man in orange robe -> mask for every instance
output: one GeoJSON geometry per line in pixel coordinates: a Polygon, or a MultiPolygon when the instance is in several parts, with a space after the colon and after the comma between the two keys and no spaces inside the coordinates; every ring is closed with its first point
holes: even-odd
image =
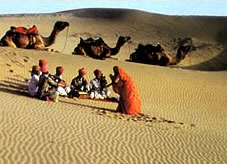
{"type": "Polygon", "coordinates": [[[138,92],[132,79],[125,71],[118,66],[115,66],[113,67],[114,75],[110,75],[112,82],[113,91],[120,95],[120,99],[119,104],[117,108],[117,112],[119,112],[132,115],[136,115],[140,113],[141,111],[141,101],[138,92]]]}

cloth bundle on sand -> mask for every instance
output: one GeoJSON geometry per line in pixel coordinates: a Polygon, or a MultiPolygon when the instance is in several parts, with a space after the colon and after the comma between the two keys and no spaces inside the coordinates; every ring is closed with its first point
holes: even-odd
{"type": "Polygon", "coordinates": [[[115,69],[119,70],[118,71],[119,80],[115,83],[113,83],[113,91],[120,95],[120,100],[119,104],[117,108],[117,111],[123,113],[133,115],[139,114],[141,111],[141,101],[139,96],[138,91],[131,77],[124,71],[119,67],[115,65],[115,69]]]}

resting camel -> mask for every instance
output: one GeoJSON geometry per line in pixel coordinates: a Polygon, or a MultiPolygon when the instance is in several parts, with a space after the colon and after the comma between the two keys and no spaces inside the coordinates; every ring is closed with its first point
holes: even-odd
{"type": "Polygon", "coordinates": [[[175,57],[172,57],[164,52],[164,50],[159,43],[157,46],[154,46],[150,44],[145,45],[139,44],[138,47],[135,52],[134,52],[130,55],[130,59],[128,61],[141,63],[148,64],[164,66],[177,65],[180,61],[184,59],[188,52],[190,51],[191,47],[190,45],[185,45],[187,46],[180,45],[177,50],[177,53],[175,57]]]}
{"type": "Polygon", "coordinates": [[[47,50],[46,46],[47,47],[48,47],[54,44],[56,40],[57,35],[63,30],[70,25],[69,24],[68,22],[57,21],[55,24],[53,29],[49,37],[44,37],[40,35],[35,25],[32,28],[28,29],[27,29],[23,27],[17,27],[11,26],[10,28],[2,38],[0,41],[0,45],[3,46],[7,46],[15,48],[35,49],[40,49],[47,50]]]}
{"type": "Polygon", "coordinates": [[[89,38],[85,40],[84,41],[81,37],[80,39],[80,43],[75,48],[73,53],[71,54],[79,55],[88,56],[92,58],[98,59],[102,59],[109,58],[112,56],[116,55],[120,50],[121,47],[127,42],[131,39],[130,37],[126,36],[127,37],[121,36],[118,39],[118,40],[115,47],[113,48],[109,47],[103,40],[101,37],[98,39],[89,38]]]}

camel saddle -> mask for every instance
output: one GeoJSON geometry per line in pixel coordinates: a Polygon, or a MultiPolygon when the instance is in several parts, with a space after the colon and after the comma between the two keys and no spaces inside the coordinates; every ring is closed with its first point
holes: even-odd
{"type": "Polygon", "coordinates": [[[11,26],[11,30],[14,32],[16,32],[27,35],[30,34],[34,35],[38,35],[39,33],[39,32],[36,26],[34,24],[33,27],[32,27],[28,29],[24,27],[17,27],[11,26]]]}

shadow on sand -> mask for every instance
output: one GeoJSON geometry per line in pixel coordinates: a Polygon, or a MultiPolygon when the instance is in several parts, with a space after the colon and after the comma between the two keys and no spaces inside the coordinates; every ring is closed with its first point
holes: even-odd
{"type": "Polygon", "coordinates": [[[99,107],[88,105],[78,103],[74,102],[70,102],[61,100],[59,100],[60,103],[64,103],[78,106],[82,107],[95,109],[99,110],[110,111],[108,112],[118,113],[116,111],[106,108],[99,107]]]}
{"type": "MultiPolygon", "coordinates": [[[[111,118],[124,120],[127,121],[139,122],[144,124],[146,126],[152,126],[153,123],[164,123],[173,124],[174,126],[174,128],[179,128],[179,126],[186,125],[183,123],[165,119],[164,118],[160,118],[154,117],[147,115],[140,113],[142,114],[131,116],[133,115],[128,115],[117,112],[113,109],[106,108],[88,105],[79,103],[74,101],[74,102],[65,101],[60,98],[59,101],[59,103],[71,104],[72,105],[88,108],[92,109],[95,113],[96,114],[103,116],[106,116],[111,118]]],[[[20,80],[19,81],[16,79],[10,79],[14,81],[9,81],[5,80],[0,82],[0,92],[3,92],[15,95],[29,97],[27,98],[31,98],[28,93],[27,90],[27,84],[26,84],[20,80]]],[[[195,127],[195,124],[190,124],[189,127],[195,127]]],[[[112,103],[114,102],[110,102],[106,101],[106,103],[112,103]]],[[[91,100],[89,101],[93,101],[95,100],[91,100]]],[[[73,100],[72,98],[70,101],[73,100]]]]}
{"type": "Polygon", "coordinates": [[[10,78],[10,80],[5,80],[0,82],[0,92],[2,92],[9,93],[15,95],[21,95],[29,97],[29,95],[27,91],[27,84],[24,83],[26,82],[19,80],[10,78]],[[13,81],[10,81],[11,80],[13,81]]]}
{"type": "Polygon", "coordinates": [[[203,71],[226,71],[227,69],[227,37],[227,28],[223,28],[218,34],[217,32],[216,38],[216,42],[224,47],[224,50],[217,56],[205,62],[199,63],[200,64],[184,67],[182,68],[189,69],[203,71]]]}

